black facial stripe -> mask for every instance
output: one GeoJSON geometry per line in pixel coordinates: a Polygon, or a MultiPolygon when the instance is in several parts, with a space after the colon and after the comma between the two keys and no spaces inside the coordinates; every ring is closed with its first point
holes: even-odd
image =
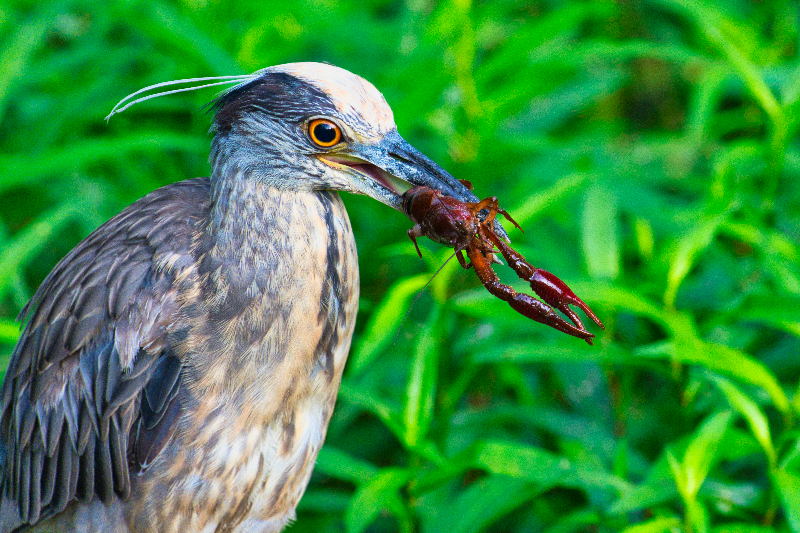
{"type": "Polygon", "coordinates": [[[335,116],[339,113],[328,95],[309,83],[283,72],[267,73],[253,81],[225,93],[211,103],[210,109],[216,113],[215,122],[215,131],[219,134],[228,133],[236,122],[249,113],[264,113],[287,122],[301,123],[309,117],[319,115],[335,116]]]}

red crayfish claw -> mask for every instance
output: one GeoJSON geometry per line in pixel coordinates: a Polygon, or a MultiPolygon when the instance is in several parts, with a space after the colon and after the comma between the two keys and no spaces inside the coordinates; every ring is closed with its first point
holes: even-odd
{"type": "MultiPolygon", "coordinates": [[[[559,278],[544,270],[535,268],[500,238],[493,229],[494,220],[499,212],[516,227],[522,229],[505,210],[499,207],[497,197],[489,197],[477,202],[463,202],[426,186],[417,186],[403,193],[402,209],[415,225],[407,232],[420,255],[415,237],[426,236],[441,244],[455,248],[460,265],[465,268],[472,267],[483,285],[491,294],[507,302],[513,309],[527,317],[568,334],[586,340],[590,345],[595,335],[587,331],[577,314],[569,305],[575,305],[584,311],[589,318],[603,329],[603,324],[582,300],[559,278]],[[511,286],[502,284],[490,265],[501,262],[496,258],[498,250],[518,276],[529,283],[532,289],[543,301],[538,300],[527,294],[516,292],[511,286]],[[561,317],[553,308],[560,310],[572,323],[561,317]],[[469,257],[469,264],[464,260],[463,253],[469,257]],[[478,217],[485,213],[483,220],[478,217]]],[[[464,183],[469,189],[471,184],[464,183]]]]}
{"type": "Polygon", "coordinates": [[[510,266],[522,280],[528,281],[534,292],[548,304],[564,313],[576,326],[585,331],[585,327],[577,314],[568,306],[573,305],[578,307],[594,322],[604,330],[604,325],[588,306],[559,278],[548,271],[534,267],[527,262],[522,255],[517,252],[504,242],[489,228],[486,232],[492,242],[499,250],[510,266]]]}

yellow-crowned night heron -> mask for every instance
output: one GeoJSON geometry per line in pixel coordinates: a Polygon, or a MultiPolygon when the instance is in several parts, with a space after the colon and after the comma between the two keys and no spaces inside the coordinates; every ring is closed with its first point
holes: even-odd
{"type": "Polygon", "coordinates": [[[268,68],[251,76],[215,100],[210,177],[170,184],[142,198],[93,232],[55,267],[20,316],[29,317],[3,383],[0,418],[0,531],[278,532],[292,519],[325,435],[351,340],[360,291],[356,247],[347,214],[336,191],[362,193],[399,210],[401,193],[413,184],[430,186],[465,201],[478,200],[463,185],[403,140],[397,132],[390,107],[372,84],[342,69],[325,64],[299,63],[268,68]]]}

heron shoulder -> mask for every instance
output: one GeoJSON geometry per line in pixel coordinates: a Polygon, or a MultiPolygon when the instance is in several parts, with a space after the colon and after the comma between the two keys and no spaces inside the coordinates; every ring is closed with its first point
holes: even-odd
{"type": "MultiPolygon", "coordinates": [[[[30,523],[59,512],[75,499],[89,501],[96,496],[105,501],[128,494],[130,487],[127,456],[129,430],[137,417],[141,393],[165,357],[172,357],[170,331],[176,327],[178,284],[186,269],[192,268],[192,246],[209,210],[209,180],[197,179],[168,185],[140,199],[94,231],[56,265],[19,317],[28,319],[12,355],[0,396],[0,446],[7,452],[0,460],[0,483],[4,509],[10,500],[17,502],[20,523],[30,523]]],[[[146,444],[151,448],[164,442],[153,437],[146,444]]],[[[169,403],[161,403],[160,409],[169,409],[169,403]]]]}

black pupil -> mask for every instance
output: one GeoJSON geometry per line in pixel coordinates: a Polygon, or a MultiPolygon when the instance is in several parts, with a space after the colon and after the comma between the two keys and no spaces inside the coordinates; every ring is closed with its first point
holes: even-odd
{"type": "Polygon", "coordinates": [[[318,123],[314,128],[314,134],[317,140],[322,143],[325,144],[333,142],[336,138],[337,134],[336,127],[329,123],[318,123]]]}

